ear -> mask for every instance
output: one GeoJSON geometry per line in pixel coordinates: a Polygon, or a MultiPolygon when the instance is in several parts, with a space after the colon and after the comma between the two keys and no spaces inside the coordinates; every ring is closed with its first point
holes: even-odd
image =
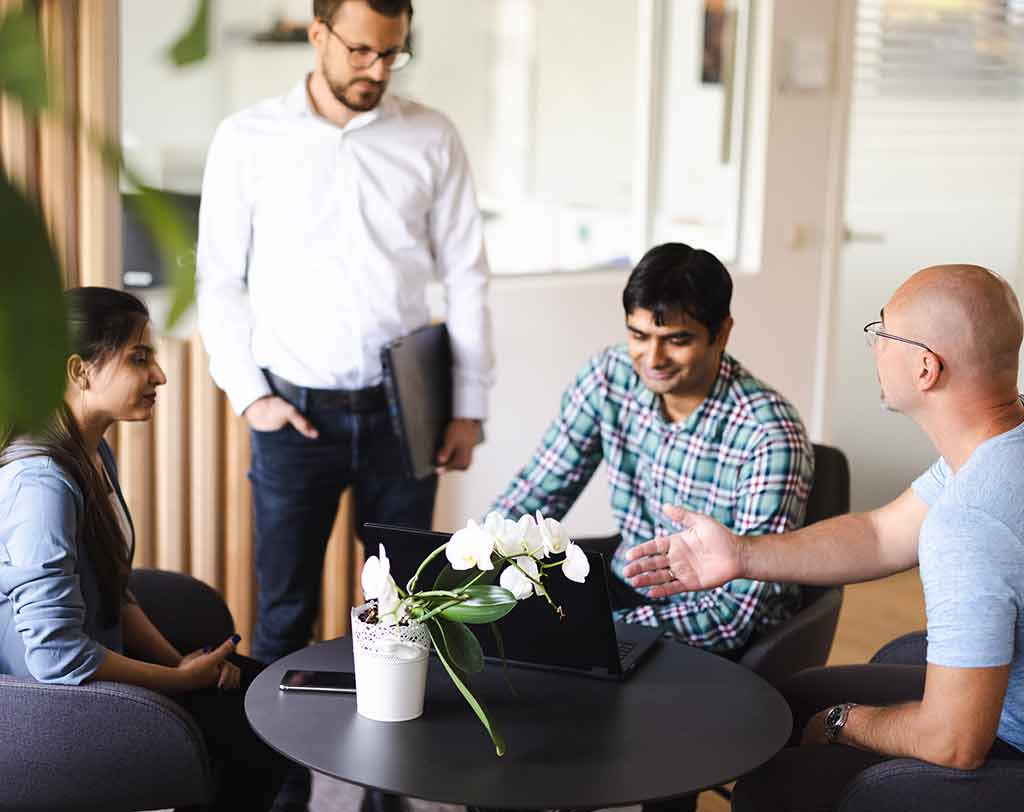
{"type": "Polygon", "coordinates": [[[936,386],[943,370],[942,362],[934,352],[928,351],[922,351],[916,380],[917,388],[922,392],[930,390],[936,386]]]}
{"type": "Polygon", "coordinates": [[[731,331],[734,325],[734,320],[730,314],[723,322],[716,337],[715,343],[723,351],[731,334],[731,331]]]}
{"type": "Polygon", "coordinates": [[[81,390],[85,390],[89,388],[88,370],[86,362],[78,354],[73,354],[68,359],[66,365],[66,371],[69,382],[76,386],[81,390]]]}
{"type": "Polygon", "coordinates": [[[314,46],[318,54],[322,51],[327,33],[325,29],[325,24],[318,18],[314,18],[307,30],[308,41],[314,46]]]}

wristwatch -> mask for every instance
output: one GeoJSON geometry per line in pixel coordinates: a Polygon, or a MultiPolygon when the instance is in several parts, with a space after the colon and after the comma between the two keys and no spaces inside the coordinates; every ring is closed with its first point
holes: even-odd
{"type": "Polygon", "coordinates": [[[829,743],[835,743],[838,737],[846,724],[850,710],[857,703],[843,703],[830,707],[826,713],[824,720],[824,729],[826,737],[829,743]]]}

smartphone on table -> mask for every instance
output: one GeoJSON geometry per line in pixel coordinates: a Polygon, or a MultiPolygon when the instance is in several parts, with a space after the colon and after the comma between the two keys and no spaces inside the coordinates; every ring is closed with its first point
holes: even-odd
{"type": "Polygon", "coordinates": [[[355,693],[356,689],[355,676],[354,672],[313,670],[287,670],[280,684],[280,691],[318,691],[348,693],[355,693]]]}

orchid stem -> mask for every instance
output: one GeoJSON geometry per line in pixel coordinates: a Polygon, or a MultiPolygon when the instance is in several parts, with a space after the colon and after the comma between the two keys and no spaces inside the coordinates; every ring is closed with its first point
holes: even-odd
{"type": "Polygon", "coordinates": [[[438,547],[429,554],[422,562],[410,580],[407,584],[407,592],[411,595],[414,591],[417,580],[427,564],[444,551],[448,543],[447,541],[438,547]]]}

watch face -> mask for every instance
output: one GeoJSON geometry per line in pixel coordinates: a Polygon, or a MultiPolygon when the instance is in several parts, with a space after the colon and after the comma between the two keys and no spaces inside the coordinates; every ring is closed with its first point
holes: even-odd
{"type": "Polygon", "coordinates": [[[825,724],[830,727],[835,726],[840,720],[842,716],[842,706],[833,706],[828,712],[825,718],[825,724]]]}

